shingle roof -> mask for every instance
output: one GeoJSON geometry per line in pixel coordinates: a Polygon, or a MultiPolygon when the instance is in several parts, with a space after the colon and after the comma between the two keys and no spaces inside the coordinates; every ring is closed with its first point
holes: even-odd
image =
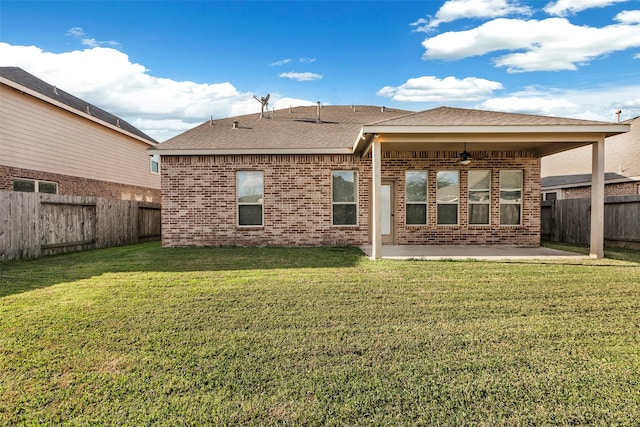
{"type": "Polygon", "coordinates": [[[579,125],[610,124],[605,122],[524,114],[489,111],[447,107],[440,107],[407,115],[398,118],[394,118],[376,123],[376,125],[396,126],[530,126],[579,125]]]}
{"type": "Polygon", "coordinates": [[[260,118],[260,113],[208,121],[157,146],[153,150],[200,150],[204,149],[217,150],[243,150],[262,149],[266,150],[299,149],[347,149],[352,147],[363,125],[408,114],[411,111],[369,106],[322,106],[320,114],[322,123],[316,123],[317,115],[317,106],[302,106],[265,113],[265,118],[260,118]],[[238,129],[233,128],[233,121],[238,121],[238,129]]]}
{"type": "Polygon", "coordinates": [[[18,67],[0,67],[0,76],[12,81],[31,90],[83,113],[89,112],[91,116],[104,122],[118,127],[130,133],[146,140],[152,143],[157,143],[157,141],[124,120],[100,108],[70,94],[38,78],[18,67]]]}
{"type": "MultiPolygon", "coordinates": [[[[591,185],[592,175],[590,173],[586,174],[564,175],[545,177],[541,178],[541,186],[543,189],[559,187],[578,187],[591,185]]],[[[619,181],[627,179],[629,177],[613,172],[605,172],[605,183],[608,181],[619,181]]]]}

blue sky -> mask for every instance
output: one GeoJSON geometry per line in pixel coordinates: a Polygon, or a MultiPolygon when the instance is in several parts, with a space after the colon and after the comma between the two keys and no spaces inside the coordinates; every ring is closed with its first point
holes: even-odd
{"type": "Polygon", "coordinates": [[[621,109],[623,119],[640,115],[640,0],[551,0],[547,1],[503,0],[398,1],[73,1],[1,1],[0,6],[0,65],[21,67],[44,80],[124,118],[161,142],[210,118],[260,112],[260,105],[251,96],[271,94],[270,107],[281,108],[318,102],[330,105],[380,105],[418,111],[442,105],[614,121],[616,109],[621,109]]]}

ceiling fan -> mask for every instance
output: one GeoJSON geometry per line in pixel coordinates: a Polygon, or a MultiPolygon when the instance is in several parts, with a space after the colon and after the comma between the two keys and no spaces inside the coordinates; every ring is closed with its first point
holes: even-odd
{"type": "Polygon", "coordinates": [[[464,145],[464,150],[461,154],[460,152],[459,160],[460,164],[465,166],[470,164],[472,159],[470,154],[466,149],[466,142],[464,145]]]}

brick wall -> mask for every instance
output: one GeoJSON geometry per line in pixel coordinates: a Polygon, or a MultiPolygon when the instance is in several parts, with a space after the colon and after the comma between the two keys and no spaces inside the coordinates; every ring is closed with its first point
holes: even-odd
{"type": "Polygon", "coordinates": [[[89,196],[123,200],[134,200],[148,202],[160,202],[160,190],[149,188],[76,177],[52,173],[30,170],[5,166],[0,166],[0,190],[9,191],[13,191],[13,178],[23,178],[55,182],[58,184],[58,194],[68,195],[89,196]]]}
{"type": "MultiPolygon", "coordinates": [[[[348,155],[241,155],[237,156],[162,156],[162,233],[164,246],[229,246],[262,245],[285,246],[341,245],[362,245],[370,242],[369,226],[370,218],[371,158],[348,155]],[[236,172],[240,170],[259,170],[264,172],[264,225],[260,227],[241,227],[237,226],[236,172]],[[358,172],[358,226],[332,226],[331,175],[332,170],[354,170],[358,172]]],[[[459,166],[455,153],[385,153],[382,165],[384,179],[396,180],[396,244],[501,244],[531,246],[539,245],[540,237],[540,169],[538,159],[519,153],[500,153],[490,153],[491,160],[474,160],[470,166],[459,166]],[[471,226],[467,224],[466,182],[468,168],[492,170],[491,226],[471,226]],[[524,171],[523,226],[499,226],[499,169],[519,169],[524,171]],[[404,176],[407,169],[426,169],[429,173],[428,225],[424,226],[404,226],[404,176]],[[436,171],[445,170],[460,170],[460,224],[456,226],[437,226],[435,222],[436,214],[435,195],[436,171]]]]}
{"type": "MultiPolygon", "coordinates": [[[[640,194],[640,183],[636,182],[625,182],[623,183],[613,183],[605,185],[605,196],[614,196],[635,195],[640,194]]],[[[568,199],[585,198],[591,198],[591,188],[589,185],[584,187],[577,187],[564,189],[564,198],[568,199]]]]}

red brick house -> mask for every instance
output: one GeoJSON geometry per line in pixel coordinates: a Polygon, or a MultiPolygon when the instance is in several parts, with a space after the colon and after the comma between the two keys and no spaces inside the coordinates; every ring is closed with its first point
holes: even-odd
{"type": "MultiPolygon", "coordinates": [[[[595,154],[594,171],[597,183],[603,173],[600,155],[605,137],[628,131],[629,126],[621,124],[442,107],[417,113],[369,106],[317,106],[279,110],[260,118],[259,114],[208,121],[149,150],[161,155],[163,246],[286,245],[372,245],[372,259],[381,257],[381,244],[406,245],[500,245],[539,246],[540,240],[540,157],[580,146],[592,145],[595,154]]],[[[602,256],[601,230],[593,229],[592,256],[602,256]]],[[[602,185],[594,185],[595,197],[601,197],[602,185]]],[[[596,224],[602,212],[596,208],[593,213],[596,224]]]]}
{"type": "MultiPolygon", "coordinates": [[[[591,154],[587,146],[544,157],[541,164],[542,186],[543,200],[586,198],[590,197],[591,191],[591,154]]],[[[609,137],[605,140],[605,196],[627,196],[640,194],[640,116],[621,123],[630,124],[630,132],[609,137]]]]}

